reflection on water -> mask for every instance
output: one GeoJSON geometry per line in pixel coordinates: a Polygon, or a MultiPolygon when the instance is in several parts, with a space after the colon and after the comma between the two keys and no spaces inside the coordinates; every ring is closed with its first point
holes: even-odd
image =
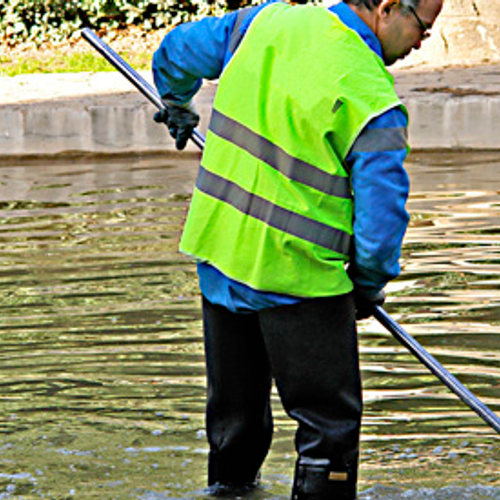
{"type": "MultiPolygon", "coordinates": [[[[0,465],[0,499],[183,499],[204,497],[206,449],[203,427],[204,373],[199,300],[193,264],[175,250],[196,172],[196,158],[128,157],[122,160],[13,163],[0,167],[0,465]]],[[[461,154],[414,155],[408,165],[412,180],[411,225],[404,248],[404,275],[391,285],[387,308],[415,337],[497,413],[500,406],[500,154],[461,154]]],[[[481,420],[460,402],[373,320],[360,324],[365,406],[361,477],[362,499],[500,499],[498,438],[481,420]]],[[[282,411],[275,395],[276,430],[273,448],[263,471],[263,488],[253,499],[288,499],[294,456],[292,445],[294,426],[282,411]]]]}

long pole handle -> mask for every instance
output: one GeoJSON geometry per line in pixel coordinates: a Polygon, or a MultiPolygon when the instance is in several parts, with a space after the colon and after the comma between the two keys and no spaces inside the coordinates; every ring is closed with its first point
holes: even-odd
{"type": "MultiPolygon", "coordinates": [[[[376,306],[374,315],[377,320],[442,382],[489,425],[500,434],[500,418],[449,372],[390,316],[382,307],[376,306]]],[[[119,71],[147,98],[160,110],[166,108],[165,104],[156,90],[136,71],[127,63],[112,49],[106,44],[89,28],[84,28],[81,35],[88,42],[119,71]]],[[[195,129],[191,138],[200,149],[204,148],[205,138],[199,131],[195,129]]]]}
{"type": "MultiPolygon", "coordinates": [[[[161,97],[153,86],[147,82],[144,78],[125,61],[95,33],[90,28],[84,28],[81,32],[83,38],[89,43],[109,62],[120,72],[147,98],[160,110],[166,109],[166,106],[161,97]]],[[[205,137],[195,128],[191,138],[200,149],[203,149],[205,137]]]]}
{"type": "Polygon", "coordinates": [[[500,435],[500,418],[487,406],[482,402],[453,375],[445,368],[410,335],[380,306],[376,306],[374,316],[382,325],[420,361],[445,385],[484,420],[489,425],[500,435]]]}

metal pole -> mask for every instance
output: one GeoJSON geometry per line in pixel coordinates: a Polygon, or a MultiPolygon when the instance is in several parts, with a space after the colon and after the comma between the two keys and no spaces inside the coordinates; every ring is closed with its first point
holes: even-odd
{"type": "MultiPolygon", "coordinates": [[[[390,317],[382,307],[376,306],[374,314],[375,318],[443,383],[488,424],[500,434],[500,418],[482,402],[450,373],[429,353],[395,321],[390,317]]],[[[165,105],[158,93],[148,82],[96,35],[92,30],[86,28],[82,30],[82,37],[87,41],[99,52],[159,109],[165,109],[165,105]]],[[[195,129],[191,138],[200,149],[204,148],[205,137],[195,129]]]]}
{"type": "Polygon", "coordinates": [[[500,418],[487,406],[483,403],[453,375],[447,370],[391,317],[381,306],[376,306],[374,316],[385,328],[417,358],[445,385],[463,401],[470,408],[474,411],[489,425],[500,435],[500,418]]]}
{"type": "MultiPolygon", "coordinates": [[[[89,43],[109,62],[119,71],[147,98],[160,110],[166,109],[166,106],[155,88],[151,85],[135,70],[126,62],[97,35],[93,31],[88,28],[84,28],[81,32],[83,38],[89,43]]],[[[191,138],[200,149],[203,149],[205,138],[199,131],[195,129],[191,138]]]]}

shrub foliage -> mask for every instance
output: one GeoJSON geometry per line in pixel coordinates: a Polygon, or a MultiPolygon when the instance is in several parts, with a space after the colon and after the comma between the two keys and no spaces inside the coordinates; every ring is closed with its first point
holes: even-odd
{"type": "Polygon", "coordinates": [[[171,26],[184,21],[196,19],[211,14],[220,14],[226,11],[248,5],[262,3],[262,0],[101,0],[0,0],[0,38],[9,43],[31,41],[39,43],[49,40],[56,41],[70,38],[75,32],[84,27],[88,27],[98,30],[105,30],[123,28],[129,25],[138,25],[147,30],[171,26]]]}

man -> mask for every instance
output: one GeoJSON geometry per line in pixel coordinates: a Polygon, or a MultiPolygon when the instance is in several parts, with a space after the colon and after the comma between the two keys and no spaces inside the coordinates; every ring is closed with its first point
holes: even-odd
{"type": "Polygon", "coordinates": [[[166,121],[179,149],[183,148],[199,119],[190,103],[204,78],[220,78],[207,139],[194,194],[181,243],[181,250],[197,259],[203,306],[208,389],[207,434],[210,447],[208,481],[212,494],[233,496],[253,487],[271,443],[272,421],[269,395],[273,376],[285,410],[298,424],[295,444],[298,456],[291,498],[298,500],[352,500],[356,497],[359,439],[362,403],[355,320],[371,316],[375,304],[383,304],[385,284],[400,273],[398,260],[409,217],[405,209],[409,183],[403,165],[407,153],[406,136],[407,118],[385,67],[419,48],[440,12],[443,0],[347,0],[329,8],[271,3],[180,26],[168,34],[154,57],[153,70],[156,84],[170,111],[156,116],[157,121],[166,121]]]}

